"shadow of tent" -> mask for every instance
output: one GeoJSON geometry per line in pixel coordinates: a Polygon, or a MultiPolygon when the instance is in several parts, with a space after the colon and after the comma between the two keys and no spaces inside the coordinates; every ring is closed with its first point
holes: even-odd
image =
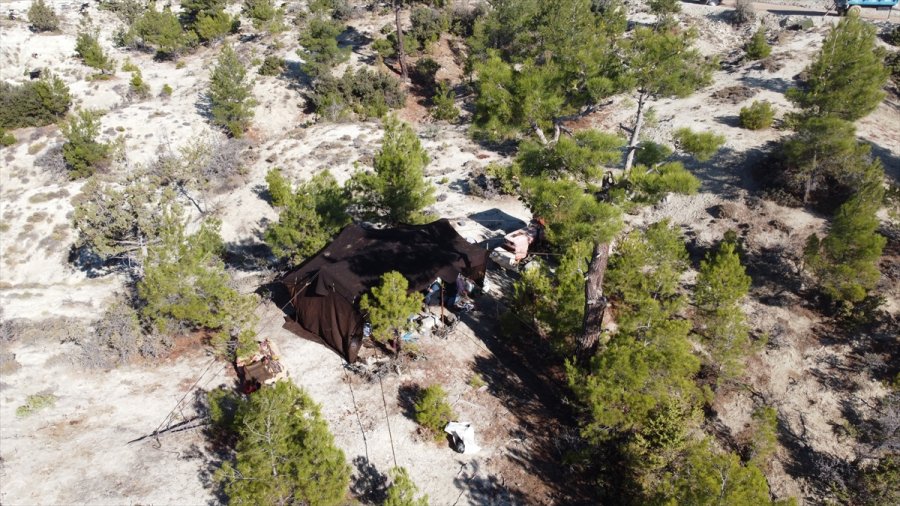
{"type": "Polygon", "coordinates": [[[490,230],[503,230],[506,234],[522,228],[528,225],[520,219],[510,215],[496,207],[491,209],[468,215],[468,218],[490,230]]]}

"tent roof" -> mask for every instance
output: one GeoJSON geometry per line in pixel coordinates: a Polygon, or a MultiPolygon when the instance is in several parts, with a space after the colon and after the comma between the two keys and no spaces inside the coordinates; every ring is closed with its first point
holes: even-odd
{"type": "Polygon", "coordinates": [[[327,247],[296,269],[285,276],[281,281],[295,294],[297,286],[308,282],[315,283],[316,294],[326,295],[333,290],[353,303],[363,294],[379,284],[381,275],[390,271],[398,271],[409,281],[410,289],[418,291],[427,288],[438,276],[447,282],[455,281],[457,273],[481,269],[487,260],[488,251],[468,242],[458,234],[446,218],[424,225],[400,225],[392,228],[378,229],[352,224],[344,228],[327,247]]]}

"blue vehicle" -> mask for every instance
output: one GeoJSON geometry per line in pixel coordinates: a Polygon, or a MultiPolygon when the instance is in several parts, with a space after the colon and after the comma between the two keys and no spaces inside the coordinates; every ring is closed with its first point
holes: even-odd
{"type": "Polygon", "coordinates": [[[836,0],[835,5],[839,14],[844,15],[851,13],[860,14],[863,7],[874,7],[880,9],[878,10],[885,9],[890,10],[898,4],[900,0],[836,0]]]}

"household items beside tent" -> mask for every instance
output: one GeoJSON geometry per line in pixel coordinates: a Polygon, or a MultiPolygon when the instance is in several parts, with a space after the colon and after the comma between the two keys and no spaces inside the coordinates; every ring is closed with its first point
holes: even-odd
{"type": "MultiPolygon", "coordinates": [[[[470,281],[463,281],[467,293],[484,279],[488,252],[461,237],[446,218],[424,225],[403,225],[382,229],[353,224],[344,228],[328,246],[281,279],[289,294],[294,311],[293,319],[304,332],[299,332],[293,324],[285,327],[304,337],[311,335],[319,339],[351,363],[356,361],[363,339],[366,322],[358,307],[360,297],[379,284],[382,275],[391,271],[400,272],[408,281],[410,291],[428,291],[428,295],[442,307],[456,293],[457,280],[462,276],[470,281]],[[437,299],[432,295],[434,283],[439,282],[437,299]]],[[[439,323],[433,320],[431,327],[439,323]]]]}

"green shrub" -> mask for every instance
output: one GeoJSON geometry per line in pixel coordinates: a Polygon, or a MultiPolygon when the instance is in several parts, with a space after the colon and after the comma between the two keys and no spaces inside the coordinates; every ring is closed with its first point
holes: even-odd
{"type": "Polygon", "coordinates": [[[166,98],[171,96],[173,92],[173,88],[168,84],[167,83],[162,86],[160,93],[161,98],[162,97],[166,97],[166,98]]]}
{"type": "Polygon", "coordinates": [[[457,120],[460,114],[459,110],[455,105],[455,100],[456,96],[447,83],[443,81],[437,84],[434,97],[432,98],[433,106],[431,113],[433,117],[438,120],[443,120],[453,122],[457,120]]]}
{"type": "Polygon", "coordinates": [[[99,43],[97,33],[85,30],[78,33],[76,41],[76,52],[85,65],[99,70],[104,73],[110,73],[114,71],[116,64],[115,60],[111,59],[103,50],[99,43]]]}
{"type": "Polygon", "coordinates": [[[741,125],[744,128],[752,130],[759,130],[769,128],[773,123],[775,112],[770,103],[765,101],[754,101],[750,106],[741,108],[739,116],[741,125]]]}
{"type": "Polygon", "coordinates": [[[431,432],[437,441],[441,439],[445,425],[453,420],[456,416],[451,407],[447,402],[447,394],[443,388],[439,385],[433,385],[421,391],[419,398],[415,403],[414,408],[414,415],[416,422],[431,432]]]}
{"type": "Polygon", "coordinates": [[[767,57],[771,52],[771,46],[767,43],[765,27],[761,26],[754,34],[744,47],[747,59],[756,60],[767,57]]]}
{"type": "Polygon", "coordinates": [[[650,141],[643,141],[638,145],[635,157],[636,163],[652,168],[666,160],[674,152],[668,146],[650,141]]]}
{"type": "Polygon", "coordinates": [[[149,47],[157,51],[157,56],[164,58],[173,58],[196,43],[197,36],[192,32],[185,32],[178,18],[167,5],[161,12],[156,10],[155,3],[151,3],[141,17],[137,19],[132,27],[131,36],[138,38],[142,46],[149,47]]]}
{"type": "Polygon", "coordinates": [[[411,27],[408,34],[416,41],[415,47],[404,47],[409,51],[426,48],[440,38],[441,33],[447,31],[449,27],[449,18],[443,11],[425,6],[420,6],[413,9],[410,15],[410,19],[411,27]]]}
{"type": "Polygon", "coordinates": [[[112,12],[127,26],[131,26],[145,10],[145,3],[141,0],[101,0],[98,6],[100,10],[104,10],[112,12]]]}
{"type": "Polygon", "coordinates": [[[42,0],[35,0],[32,4],[28,11],[28,20],[32,29],[36,32],[55,31],[59,29],[60,20],[54,10],[42,0]]]}
{"type": "Polygon", "coordinates": [[[885,66],[888,70],[890,74],[890,78],[894,85],[900,87],[900,51],[895,51],[888,54],[885,58],[885,66]]]}
{"type": "Polygon", "coordinates": [[[123,63],[122,68],[121,70],[125,72],[132,72],[139,71],[139,67],[133,63],[130,59],[127,58],[123,63]]]}
{"type": "Polygon", "coordinates": [[[478,389],[487,384],[484,380],[481,375],[475,373],[468,380],[467,384],[474,389],[478,389]]]}
{"type": "Polygon", "coordinates": [[[680,149],[691,155],[699,161],[703,162],[709,160],[721,147],[725,141],[725,137],[721,135],[717,135],[711,132],[695,132],[688,128],[682,128],[675,131],[674,136],[680,149]]]}
{"type": "Polygon", "coordinates": [[[244,65],[240,62],[231,46],[225,45],[221,52],[216,66],[212,72],[208,96],[210,101],[213,118],[213,123],[224,128],[231,136],[239,138],[250,125],[254,114],[253,107],[257,104],[252,95],[253,82],[247,79],[247,71],[244,65]]]}
{"type": "Polygon", "coordinates": [[[182,12],[180,18],[181,22],[186,29],[192,31],[200,41],[206,42],[218,39],[238,28],[239,22],[224,11],[227,4],[227,0],[183,0],[181,4],[182,12]]]}
{"type": "Polygon", "coordinates": [[[519,175],[517,172],[518,165],[500,165],[494,161],[486,166],[484,171],[487,176],[496,180],[499,184],[500,190],[502,194],[511,195],[515,195],[518,187],[517,179],[519,175]]]}
{"type": "MultiPolygon", "coordinates": [[[[228,499],[227,504],[256,505],[300,505],[333,506],[348,504],[347,495],[351,471],[344,454],[335,444],[327,422],[321,415],[321,409],[304,390],[285,380],[262,389],[245,398],[237,398],[234,421],[230,423],[237,440],[232,457],[214,474],[228,499]]],[[[215,400],[220,402],[224,400],[220,394],[215,400]]]]}
{"type": "Polygon", "coordinates": [[[700,186],[700,182],[693,174],[686,170],[681,162],[664,163],[653,169],[637,164],[632,170],[628,178],[638,191],[635,200],[650,202],[656,202],[667,193],[676,193],[689,195],[696,193],[700,186]]]}
{"type": "Polygon", "coordinates": [[[163,334],[181,330],[206,329],[214,332],[211,342],[219,354],[226,357],[245,354],[257,348],[254,329],[257,297],[253,294],[243,295],[231,286],[231,279],[221,258],[224,248],[219,232],[219,222],[207,221],[201,224],[200,229],[192,234],[186,234],[184,221],[178,212],[171,211],[164,216],[159,238],[149,249],[143,277],[137,284],[137,293],[141,303],[141,317],[163,334]],[[236,346],[230,343],[236,338],[236,346]]]}
{"type": "Polygon", "coordinates": [[[441,65],[431,58],[427,57],[419,59],[414,65],[412,73],[412,78],[430,94],[436,85],[436,75],[441,65]]]}
{"type": "Polygon", "coordinates": [[[372,45],[372,49],[383,59],[393,57],[396,53],[396,51],[394,43],[386,38],[381,38],[375,40],[372,45]]]}
{"type": "Polygon", "coordinates": [[[332,121],[342,119],[352,113],[362,118],[379,117],[385,114],[388,110],[402,107],[405,103],[405,93],[397,79],[387,74],[360,68],[355,72],[349,70],[340,78],[335,78],[329,75],[324,75],[315,80],[310,100],[316,112],[321,116],[332,121]]]}
{"type": "Polygon", "coordinates": [[[251,19],[255,29],[268,31],[272,33],[278,33],[284,29],[284,10],[276,7],[274,0],[245,0],[242,8],[242,12],[251,19]]]}
{"type": "Polygon", "coordinates": [[[52,394],[35,394],[27,396],[25,405],[19,406],[16,410],[16,415],[19,417],[25,417],[43,409],[54,406],[58,397],[52,394]]]}
{"type": "Polygon", "coordinates": [[[148,98],[150,94],[149,85],[143,81],[141,71],[138,69],[132,73],[132,76],[130,82],[130,94],[140,99],[144,99],[148,98]]]}
{"type": "Polygon", "coordinates": [[[9,133],[4,129],[0,127],[0,146],[6,147],[12,145],[16,143],[16,139],[13,135],[9,133]]]}
{"type": "Polygon", "coordinates": [[[67,142],[63,146],[63,157],[70,172],[70,178],[75,179],[87,177],[93,174],[94,170],[102,165],[108,160],[111,150],[110,144],[100,143],[96,139],[100,132],[100,112],[82,109],[70,116],[61,126],[62,133],[67,142]]]}
{"type": "Polygon", "coordinates": [[[19,87],[0,80],[0,128],[12,129],[25,127],[42,126],[56,122],[65,115],[71,104],[71,98],[68,87],[60,78],[49,74],[44,76],[39,80],[26,82],[19,87]]]}
{"type": "Polygon", "coordinates": [[[419,490],[409,475],[408,471],[402,467],[395,467],[391,471],[392,482],[386,493],[386,498],[382,506],[429,506],[428,495],[419,496],[419,490]]]}
{"type": "Polygon", "coordinates": [[[888,43],[895,46],[900,46],[900,25],[894,25],[893,29],[887,33],[885,38],[888,43]]]}
{"type": "Polygon", "coordinates": [[[317,76],[330,74],[331,67],[349,58],[350,47],[340,47],[336,38],[344,31],[344,25],[333,20],[316,16],[307,21],[305,29],[301,34],[299,41],[302,49],[297,51],[304,61],[304,71],[311,76],[317,76]]]}
{"type": "Polygon", "coordinates": [[[258,71],[259,75],[270,76],[276,76],[281,75],[284,71],[286,64],[284,59],[274,56],[266,56],[258,71]]]}
{"type": "Polygon", "coordinates": [[[237,21],[228,14],[223,11],[219,11],[209,14],[202,14],[193,27],[200,41],[207,42],[217,40],[222,38],[229,33],[236,30],[238,26],[237,21]]]}

